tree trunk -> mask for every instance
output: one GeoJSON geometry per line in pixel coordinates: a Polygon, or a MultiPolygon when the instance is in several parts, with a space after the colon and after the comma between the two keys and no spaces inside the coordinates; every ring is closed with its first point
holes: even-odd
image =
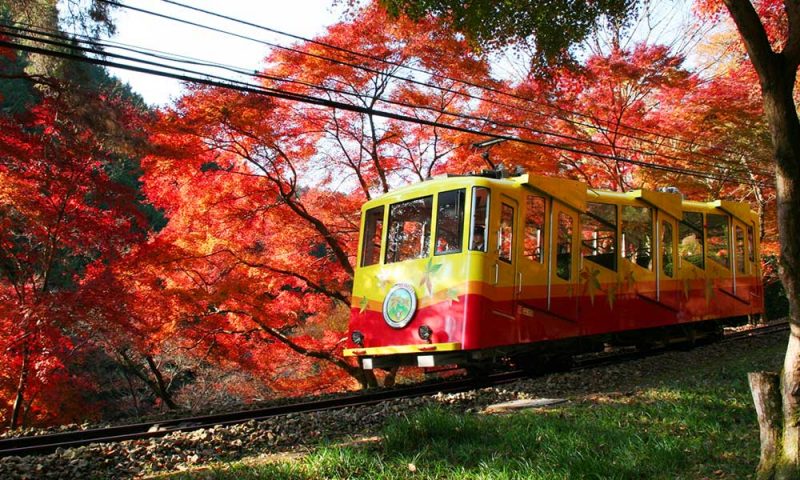
{"type": "Polygon", "coordinates": [[[780,375],[773,372],[758,372],[747,374],[757,414],[760,431],[761,453],[757,473],[757,479],[772,479],[775,473],[775,461],[778,457],[778,451],[780,444],[780,439],[782,416],[780,385],[780,375]]]}
{"type": "Polygon", "coordinates": [[[155,388],[159,397],[165,402],[169,409],[173,410],[178,408],[172,398],[170,393],[167,388],[161,373],[151,356],[147,355],[145,358],[148,365],[156,380],[155,384],[155,388]]]}
{"type": "Polygon", "coordinates": [[[18,385],[14,402],[9,426],[11,430],[14,430],[17,426],[24,403],[24,396],[27,383],[27,378],[28,374],[30,350],[26,339],[23,351],[23,356],[18,385]]]}
{"type": "Polygon", "coordinates": [[[791,330],[785,359],[781,385],[783,416],[783,428],[780,455],[776,460],[775,479],[800,479],[800,239],[800,156],[800,126],[793,98],[793,90],[796,74],[796,67],[790,72],[784,70],[783,62],[779,58],[774,66],[775,72],[769,82],[762,81],[762,89],[765,111],[770,127],[777,170],[777,208],[781,257],[779,267],[779,272],[789,300],[791,330]]]}

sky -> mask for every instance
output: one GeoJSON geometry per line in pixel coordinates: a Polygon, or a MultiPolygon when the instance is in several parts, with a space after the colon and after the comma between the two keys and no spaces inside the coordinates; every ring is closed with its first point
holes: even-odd
{"type": "MultiPolygon", "coordinates": [[[[256,69],[261,66],[268,49],[265,45],[186,25],[120,7],[115,14],[117,32],[110,40],[130,45],[203,59],[249,69],[256,69]]],[[[336,23],[341,17],[341,8],[332,9],[330,0],[291,0],[287,1],[265,0],[178,0],[183,3],[260,25],[311,38],[324,32],[326,26],[336,23]]],[[[126,0],[126,4],[234,32],[242,35],[276,43],[287,44],[293,42],[289,38],[185,9],[155,0],[126,0]]],[[[178,81],[120,69],[110,68],[111,73],[126,82],[151,105],[164,105],[179,97],[183,88],[178,81]]],[[[219,73],[230,78],[230,72],[219,73]]]]}
{"type": "MultiPolygon", "coordinates": [[[[261,69],[269,47],[259,43],[208,30],[125,8],[117,8],[114,16],[117,32],[110,40],[124,44],[230,65],[251,71],[261,69]]],[[[337,8],[332,7],[331,0],[175,0],[189,5],[259,25],[310,38],[324,33],[326,27],[340,21],[347,2],[341,0],[337,8]]],[[[688,38],[686,26],[691,13],[688,0],[672,0],[665,2],[656,2],[650,15],[636,24],[632,38],[636,41],[656,39],[666,43],[673,43],[675,39],[688,38]]],[[[295,40],[277,34],[169,4],[162,0],[126,0],[125,4],[225,30],[264,41],[287,45],[295,40]]],[[[184,88],[179,81],[121,69],[110,68],[111,73],[126,82],[152,106],[163,106],[180,97],[184,88]]],[[[507,56],[504,51],[491,57],[493,73],[497,78],[520,80],[527,72],[524,61],[507,56]]],[[[226,77],[252,81],[252,77],[238,76],[229,71],[182,65],[180,66],[205,71],[226,77]]],[[[131,53],[118,51],[127,55],[131,53]]]]}

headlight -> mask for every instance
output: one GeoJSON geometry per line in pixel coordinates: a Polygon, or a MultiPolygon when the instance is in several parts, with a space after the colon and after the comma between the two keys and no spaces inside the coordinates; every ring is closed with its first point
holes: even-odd
{"type": "Polygon", "coordinates": [[[363,346],[364,339],[364,335],[359,331],[353,331],[351,335],[351,338],[352,342],[360,346],[363,346]]]}
{"type": "Polygon", "coordinates": [[[425,325],[419,327],[418,332],[419,336],[422,340],[426,340],[426,341],[430,339],[432,335],[432,330],[429,326],[425,325]]]}

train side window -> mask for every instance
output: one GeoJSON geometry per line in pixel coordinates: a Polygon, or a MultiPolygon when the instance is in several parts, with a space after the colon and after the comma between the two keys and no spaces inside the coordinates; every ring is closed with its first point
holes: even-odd
{"type": "Polygon", "coordinates": [[[487,238],[487,229],[489,212],[490,192],[488,188],[482,187],[473,187],[472,192],[472,206],[471,211],[472,213],[470,231],[470,250],[477,251],[486,252],[487,238]]]}
{"type": "Polygon", "coordinates": [[[621,244],[622,253],[625,258],[643,268],[653,270],[652,251],[653,226],[652,209],[645,207],[623,205],[621,215],[621,229],[622,233],[621,244]]]}
{"type": "Polygon", "coordinates": [[[663,234],[662,239],[662,261],[664,274],[669,277],[673,277],[674,270],[673,247],[673,231],[672,224],[668,222],[663,222],[662,225],[663,234]]]}
{"type": "Polygon", "coordinates": [[[707,228],[707,241],[708,243],[707,252],[708,257],[712,260],[727,268],[730,268],[729,224],[728,216],[716,214],[707,214],[706,218],[707,228]]]}
{"type": "Polygon", "coordinates": [[[440,255],[458,253],[462,252],[462,245],[464,217],[465,189],[442,192],[438,194],[436,242],[435,255],[440,255]]]}
{"type": "Polygon", "coordinates": [[[571,280],[572,248],[573,226],[573,217],[560,211],[558,219],[558,238],[556,264],[556,272],[557,276],[565,280],[571,280]]]}
{"type": "Polygon", "coordinates": [[[379,262],[383,224],[384,207],[380,206],[369,209],[365,215],[365,223],[362,250],[361,266],[364,267],[376,264],[379,262]]]}
{"type": "Polygon", "coordinates": [[[500,229],[498,236],[498,247],[499,259],[512,264],[513,240],[513,228],[514,208],[502,202],[501,207],[500,229]]]}
{"type": "Polygon", "coordinates": [[[430,247],[432,206],[432,196],[423,197],[390,205],[389,213],[386,258],[386,263],[393,263],[411,259],[423,258],[429,255],[430,247]]]}
{"type": "Polygon", "coordinates": [[[612,270],[617,271],[617,217],[616,204],[588,203],[586,212],[581,215],[582,241],[581,253],[584,258],[612,270]]]}
{"type": "Polygon", "coordinates": [[[541,263],[543,259],[542,250],[542,241],[544,237],[545,201],[543,197],[528,195],[526,201],[525,231],[524,236],[524,255],[532,261],[541,263]]]}
{"type": "Polygon", "coordinates": [[[739,226],[735,226],[736,242],[736,255],[735,260],[736,268],[738,272],[743,274],[746,272],[745,255],[746,248],[745,245],[745,241],[744,230],[739,226]]]}
{"type": "Polygon", "coordinates": [[[755,261],[754,231],[753,226],[747,225],[747,245],[750,263],[755,261]]]}
{"type": "Polygon", "coordinates": [[[698,212],[684,212],[683,218],[679,224],[679,253],[681,258],[693,264],[699,268],[704,268],[703,237],[703,214],[698,212]]]}

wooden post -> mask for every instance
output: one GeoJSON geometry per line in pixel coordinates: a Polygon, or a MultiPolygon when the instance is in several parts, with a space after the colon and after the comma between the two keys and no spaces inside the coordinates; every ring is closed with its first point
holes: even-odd
{"type": "Polygon", "coordinates": [[[780,437],[782,429],[782,411],[779,374],[774,372],[752,372],[747,374],[755,406],[760,430],[761,451],[757,474],[759,480],[773,478],[780,453],[779,454],[780,437]]]}

